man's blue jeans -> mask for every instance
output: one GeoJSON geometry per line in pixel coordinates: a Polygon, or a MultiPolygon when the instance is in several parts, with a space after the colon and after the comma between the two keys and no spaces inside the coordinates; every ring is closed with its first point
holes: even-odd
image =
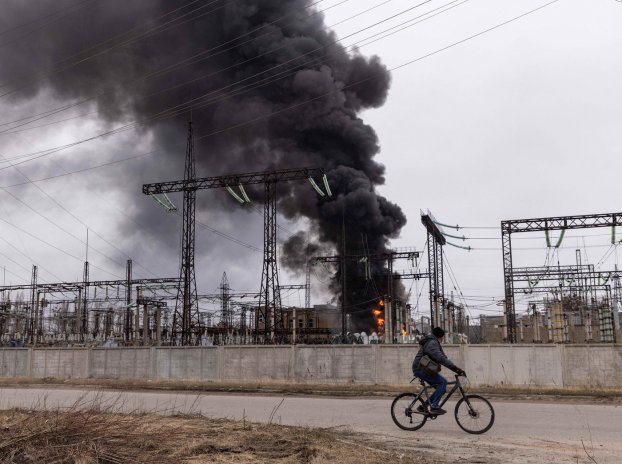
{"type": "Polygon", "coordinates": [[[434,375],[430,375],[419,370],[415,370],[414,375],[420,378],[428,383],[433,385],[437,385],[435,391],[430,397],[430,402],[432,407],[437,408],[439,407],[439,403],[447,388],[447,379],[438,373],[434,375]]]}

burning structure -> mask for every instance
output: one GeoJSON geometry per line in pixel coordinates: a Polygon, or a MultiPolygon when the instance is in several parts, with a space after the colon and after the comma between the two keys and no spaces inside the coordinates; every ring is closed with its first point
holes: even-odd
{"type": "MultiPolygon", "coordinates": [[[[374,159],[380,149],[375,132],[358,117],[361,111],[383,105],[389,88],[390,74],[377,57],[368,58],[353,49],[347,50],[326,26],[317,2],[309,0],[246,0],[195,2],[162,0],[132,3],[114,0],[68,9],[45,30],[35,30],[27,41],[17,41],[10,47],[0,48],[0,81],[11,84],[10,96],[16,101],[27,100],[37,93],[47,93],[52,101],[63,104],[54,110],[62,113],[64,107],[86,106],[96,111],[101,121],[113,128],[110,134],[137,126],[137,140],[147,132],[162,151],[160,161],[128,169],[123,178],[106,179],[112,187],[119,182],[154,181],[184,162],[176,140],[182,140],[190,113],[200,131],[196,139],[197,169],[219,174],[235,172],[240,165],[248,172],[316,165],[324,170],[335,194],[332,198],[317,199],[315,193],[294,184],[281,187],[277,201],[280,213],[290,220],[306,219],[309,230],[295,234],[284,242],[281,264],[288,270],[304,274],[308,253],[339,250],[344,227],[349,237],[364,237],[365,247],[372,253],[387,252],[389,239],[396,237],[407,220],[399,207],[375,191],[384,181],[384,167],[374,159]],[[44,79],[27,79],[34,68],[47,70],[44,79]]],[[[139,222],[151,225],[139,235],[129,229],[124,232],[137,241],[169,242],[175,231],[138,200],[134,214],[139,222]]],[[[347,277],[346,301],[357,308],[370,298],[386,294],[387,288],[367,289],[361,278],[363,270],[342,268],[347,277]]],[[[10,3],[3,13],[3,22],[20,25],[32,17],[34,8],[41,16],[41,6],[10,3]]],[[[372,320],[371,311],[351,311],[353,326],[367,326],[372,320]]],[[[197,202],[197,209],[230,207],[226,199],[213,203],[197,202]]],[[[387,274],[384,263],[377,261],[370,264],[372,274],[387,274]]],[[[339,296],[339,274],[332,289],[339,296]]]]}

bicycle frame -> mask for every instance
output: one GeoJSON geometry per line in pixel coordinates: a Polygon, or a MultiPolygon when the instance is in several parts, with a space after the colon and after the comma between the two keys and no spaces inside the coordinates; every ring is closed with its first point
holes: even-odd
{"type": "MultiPolygon", "coordinates": [[[[466,403],[470,406],[469,402],[466,398],[465,392],[462,386],[458,375],[455,375],[456,380],[451,382],[447,382],[447,386],[454,385],[452,389],[447,391],[439,403],[439,407],[442,407],[457,390],[459,390],[462,397],[465,398],[466,403]]],[[[413,403],[414,404],[421,399],[423,395],[425,395],[425,399],[429,404],[430,395],[428,392],[428,388],[433,388],[433,385],[428,384],[420,378],[416,377],[412,380],[419,379],[420,382],[423,382],[423,386],[421,390],[413,403]]]]}

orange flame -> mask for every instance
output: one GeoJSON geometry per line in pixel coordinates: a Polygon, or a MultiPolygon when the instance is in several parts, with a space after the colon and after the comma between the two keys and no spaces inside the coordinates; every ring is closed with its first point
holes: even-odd
{"type": "Polygon", "coordinates": [[[407,334],[406,328],[405,324],[402,324],[402,328],[401,332],[402,336],[406,336],[407,334]]]}
{"type": "Polygon", "coordinates": [[[383,311],[379,309],[372,309],[372,313],[376,322],[376,327],[379,332],[383,329],[385,321],[383,317],[380,317],[383,315],[383,311]]]}

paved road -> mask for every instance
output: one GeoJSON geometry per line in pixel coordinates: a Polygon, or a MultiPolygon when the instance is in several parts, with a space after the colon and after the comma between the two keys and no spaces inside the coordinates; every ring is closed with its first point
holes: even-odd
{"type": "MultiPolygon", "coordinates": [[[[457,426],[451,413],[427,424],[418,432],[403,432],[393,424],[389,412],[391,398],[346,398],[205,394],[188,393],[95,391],[86,389],[38,388],[0,388],[0,410],[12,407],[45,408],[69,407],[78,401],[82,404],[100,403],[119,410],[134,411],[201,413],[205,416],[267,422],[272,418],[274,423],[318,427],[344,427],[369,435],[370,447],[375,442],[394,448],[402,449],[404,453],[422,452],[439,462],[456,462],[490,464],[514,462],[522,464],[551,463],[581,463],[622,464],[622,406],[609,404],[526,402],[493,400],[497,418],[494,426],[487,434],[480,436],[468,435],[457,426]]],[[[454,405],[448,404],[450,412],[454,405]]]]}

